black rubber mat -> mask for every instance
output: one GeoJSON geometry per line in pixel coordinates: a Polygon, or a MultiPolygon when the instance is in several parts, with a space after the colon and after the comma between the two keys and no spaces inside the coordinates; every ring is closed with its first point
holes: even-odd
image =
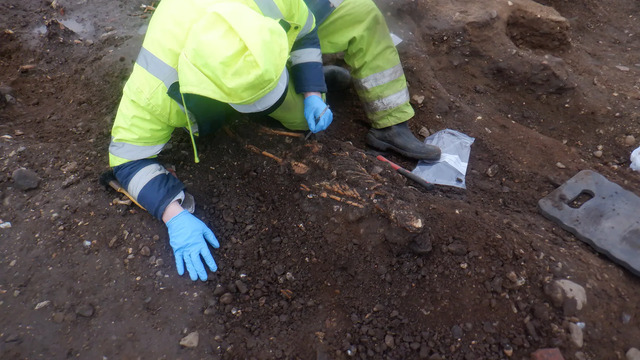
{"type": "Polygon", "coordinates": [[[538,202],[539,208],[544,216],[557,223],[564,229],[572,233],[581,240],[591,245],[597,250],[628,269],[636,275],[640,276],[640,197],[616,184],[608,180],[603,176],[593,171],[585,170],[579,173],[538,202]]]}

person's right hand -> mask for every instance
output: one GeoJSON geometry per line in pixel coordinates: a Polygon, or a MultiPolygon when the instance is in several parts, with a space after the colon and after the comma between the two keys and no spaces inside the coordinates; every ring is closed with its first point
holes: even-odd
{"type": "Polygon", "coordinates": [[[219,243],[212,231],[200,220],[191,214],[186,210],[184,210],[166,222],[170,240],[170,244],[174,252],[178,274],[183,276],[185,264],[190,276],[191,280],[195,281],[199,278],[203,281],[207,281],[207,272],[202,262],[202,259],[214,273],[218,268],[207,246],[207,242],[215,248],[219,248],[219,243]]]}
{"type": "Polygon", "coordinates": [[[304,98],[304,114],[308,124],[309,129],[313,134],[327,129],[333,119],[333,115],[331,111],[319,95],[312,95],[304,98]]]}

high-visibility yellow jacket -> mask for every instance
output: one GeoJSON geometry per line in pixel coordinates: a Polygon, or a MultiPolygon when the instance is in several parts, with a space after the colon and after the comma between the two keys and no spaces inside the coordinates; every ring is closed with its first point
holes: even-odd
{"type": "Polygon", "coordinates": [[[123,90],[123,96],[113,125],[109,156],[110,163],[121,183],[137,201],[156,217],[160,218],[165,207],[173,200],[179,197],[184,186],[154,159],[169,140],[174,128],[187,127],[191,131],[196,120],[187,116],[183,93],[200,95],[228,103],[240,112],[255,112],[264,110],[264,100],[268,105],[281,90],[277,87],[288,82],[285,64],[292,49],[307,58],[299,62],[298,75],[293,74],[293,79],[300,78],[296,85],[296,91],[326,91],[321,69],[321,55],[313,15],[302,0],[163,0],[154,13],[133,71],[123,90]],[[237,68],[237,64],[247,63],[243,46],[265,54],[271,51],[274,57],[257,57],[252,66],[246,70],[237,68]],[[204,28],[216,26],[226,20],[233,24],[219,32],[216,39],[201,39],[196,35],[204,28]],[[264,29],[268,29],[277,40],[267,44],[254,43],[252,36],[265,39],[264,29]],[[233,30],[235,38],[243,39],[241,46],[226,37],[233,30]],[[216,74],[229,75],[224,81],[216,81],[216,74]],[[258,28],[254,25],[258,20],[270,22],[258,28]],[[258,78],[257,86],[243,86],[258,78]],[[168,96],[171,89],[176,97],[168,96]],[[243,77],[245,71],[254,73],[243,77]],[[244,11],[246,16],[236,16],[244,11]],[[278,34],[287,36],[278,38],[278,34]],[[305,77],[312,79],[305,82],[305,77]],[[239,84],[228,84],[235,81],[239,84]]]}

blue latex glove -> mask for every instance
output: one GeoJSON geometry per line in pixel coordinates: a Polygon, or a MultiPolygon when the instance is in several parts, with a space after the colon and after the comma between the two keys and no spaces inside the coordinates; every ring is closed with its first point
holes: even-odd
{"type": "Polygon", "coordinates": [[[327,106],[320,96],[312,95],[304,99],[304,114],[311,132],[316,133],[327,129],[333,120],[333,115],[331,111],[327,106]]]}
{"type": "Polygon", "coordinates": [[[191,214],[185,209],[167,222],[170,243],[175,255],[177,271],[179,275],[183,275],[185,263],[190,276],[191,280],[195,281],[199,278],[203,281],[207,281],[207,272],[201,260],[201,256],[213,273],[217,270],[217,266],[207,246],[207,242],[215,248],[219,248],[219,243],[211,230],[200,220],[191,214]]]}

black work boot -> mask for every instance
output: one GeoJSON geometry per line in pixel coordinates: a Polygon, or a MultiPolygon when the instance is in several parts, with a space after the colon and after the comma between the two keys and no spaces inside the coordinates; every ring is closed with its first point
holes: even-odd
{"type": "Polygon", "coordinates": [[[433,145],[425,144],[415,137],[408,126],[407,121],[395,125],[380,129],[370,129],[366,137],[366,143],[372,147],[381,151],[392,150],[406,157],[420,160],[435,161],[439,159],[441,154],[440,148],[433,145]]]}
{"type": "Polygon", "coordinates": [[[323,71],[328,92],[342,91],[348,88],[351,82],[351,76],[348,70],[339,66],[333,65],[323,65],[323,71]]]}

